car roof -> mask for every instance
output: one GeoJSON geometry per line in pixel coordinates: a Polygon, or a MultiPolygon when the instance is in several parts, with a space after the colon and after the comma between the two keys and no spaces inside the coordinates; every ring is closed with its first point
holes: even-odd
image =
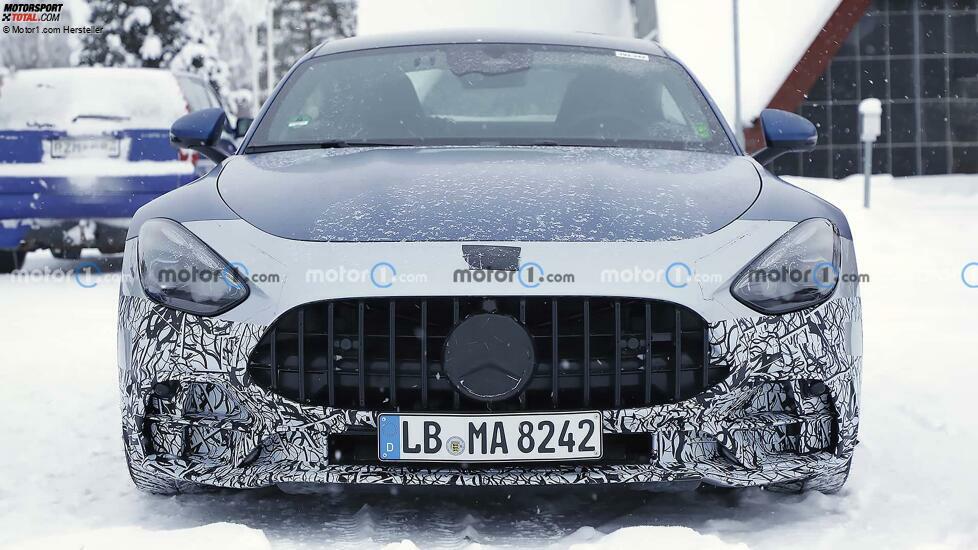
{"type": "Polygon", "coordinates": [[[389,47],[457,43],[495,43],[538,44],[589,47],[619,50],[664,57],[669,57],[668,53],[658,44],[652,41],[581,32],[553,32],[482,28],[469,28],[368,35],[325,42],[312,52],[313,57],[338,53],[389,47]]]}
{"type": "Polygon", "coordinates": [[[92,74],[131,74],[135,76],[148,74],[173,73],[166,69],[153,68],[109,67],[85,66],[78,66],[76,67],[38,68],[31,68],[14,70],[12,74],[75,74],[79,73],[92,74]]]}
{"type": "Polygon", "coordinates": [[[109,124],[114,128],[168,128],[176,118],[186,113],[186,101],[176,78],[167,69],[139,68],[73,67],[19,70],[4,78],[0,91],[4,129],[12,128],[23,129],[40,122],[58,129],[72,128],[79,115],[106,115],[120,119],[109,124]]]}
{"type": "Polygon", "coordinates": [[[28,75],[32,77],[40,76],[81,74],[98,76],[103,75],[116,75],[121,76],[130,75],[137,78],[152,75],[170,75],[182,78],[190,78],[204,81],[200,75],[188,72],[159,68],[137,67],[108,67],[86,66],[78,66],[76,67],[38,68],[19,69],[11,72],[11,76],[19,74],[28,75]]]}

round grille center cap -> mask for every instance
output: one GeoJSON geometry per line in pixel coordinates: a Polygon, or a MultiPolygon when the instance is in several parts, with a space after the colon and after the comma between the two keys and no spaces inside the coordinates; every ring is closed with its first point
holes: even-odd
{"type": "Polygon", "coordinates": [[[444,357],[444,366],[448,378],[463,395],[476,400],[487,402],[501,401],[517,395],[529,383],[535,367],[535,358],[532,339],[522,325],[511,316],[497,314],[483,313],[469,317],[454,328],[446,341],[444,357]]]}

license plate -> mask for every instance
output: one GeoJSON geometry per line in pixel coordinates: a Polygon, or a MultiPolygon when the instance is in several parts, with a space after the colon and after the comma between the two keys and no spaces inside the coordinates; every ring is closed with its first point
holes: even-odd
{"type": "Polygon", "coordinates": [[[120,153],[120,149],[119,140],[112,138],[65,138],[51,141],[51,156],[54,158],[65,158],[70,157],[74,158],[97,157],[118,157],[120,153]]]}
{"type": "Polygon", "coordinates": [[[575,412],[571,413],[539,413],[455,414],[432,415],[420,414],[381,414],[378,420],[378,452],[381,461],[466,462],[510,462],[600,459],[602,455],[602,428],[600,412],[575,412]]]}

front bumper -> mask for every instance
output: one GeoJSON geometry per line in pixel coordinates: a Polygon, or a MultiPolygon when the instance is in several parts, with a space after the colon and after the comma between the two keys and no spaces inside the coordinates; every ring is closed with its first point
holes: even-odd
{"type": "Polygon", "coordinates": [[[745,486],[804,481],[812,488],[834,489],[844,480],[856,441],[859,411],[861,309],[858,297],[840,296],[812,310],[774,317],[750,317],[712,322],[709,327],[710,361],[730,365],[729,378],[696,397],[670,405],[602,411],[604,433],[645,433],[649,435],[650,460],[634,464],[587,463],[537,466],[423,467],[341,463],[330,448],[329,435],[375,430],[377,413],[301,405],[265,391],[248,381],[247,359],[268,327],[224,319],[205,319],[167,309],[142,298],[124,295],[120,307],[119,351],[123,402],[123,431],[133,473],[147,483],[162,478],[239,488],[298,483],[344,483],[424,485],[529,485],[615,483],[653,484],[700,481],[719,486],[745,486]]]}
{"type": "MultiPolygon", "coordinates": [[[[30,243],[38,237],[37,226],[49,225],[54,221],[73,221],[91,219],[130,219],[138,209],[168,192],[192,181],[196,176],[191,172],[153,175],[53,177],[0,175],[0,248],[16,248],[24,242],[30,243]]],[[[40,239],[41,244],[54,246],[64,244],[40,239]]]]}

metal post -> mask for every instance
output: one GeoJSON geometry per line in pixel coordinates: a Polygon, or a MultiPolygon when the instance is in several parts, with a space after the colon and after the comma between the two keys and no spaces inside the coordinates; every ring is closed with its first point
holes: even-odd
{"type": "Polygon", "coordinates": [[[260,66],[261,50],[258,40],[258,30],[259,24],[255,22],[250,23],[251,39],[252,40],[249,56],[251,59],[251,80],[252,94],[251,117],[255,118],[261,104],[260,96],[259,71],[260,66]]]}
{"type": "Polygon", "coordinates": [[[266,4],[266,50],[267,72],[266,90],[267,98],[271,96],[275,85],[274,54],[274,4],[273,0],[268,0],[266,4]]]}
{"type": "Polygon", "coordinates": [[[735,126],[736,138],[742,147],[745,144],[741,110],[741,81],[740,58],[739,21],[739,0],[732,0],[733,14],[733,45],[734,67],[734,87],[735,115],[735,126]]]}
{"type": "Polygon", "coordinates": [[[863,160],[864,182],[864,207],[869,209],[870,205],[871,173],[872,175],[872,149],[873,143],[868,141],[863,141],[863,160]]]}
{"type": "Polygon", "coordinates": [[[860,140],[863,144],[864,176],[864,208],[870,208],[870,192],[872,168],[872,146],[881,133],[882,102],[875,98],[866,98],[861,101],[858,107],[860,140]]]}

